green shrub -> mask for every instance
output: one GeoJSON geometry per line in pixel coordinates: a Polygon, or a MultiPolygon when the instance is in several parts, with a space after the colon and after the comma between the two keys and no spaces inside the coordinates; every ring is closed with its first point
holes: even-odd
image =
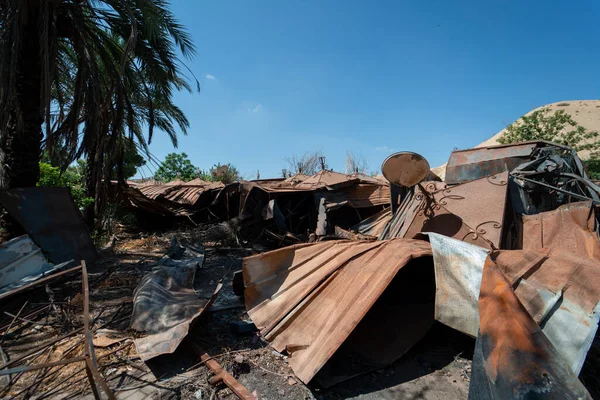
{"type": "Polygon", "coordinates": [[[61,173],[59,168],[46,163],[40,163],[40,179],[36,186],[43,187],[68,187],[70,190],[75,203],[79,209],[82,209],[93,203],[93,198],[86,196],[86,191],[83,182],[83,177],[72,168],[67,169],[67,171],[61,173]]]}

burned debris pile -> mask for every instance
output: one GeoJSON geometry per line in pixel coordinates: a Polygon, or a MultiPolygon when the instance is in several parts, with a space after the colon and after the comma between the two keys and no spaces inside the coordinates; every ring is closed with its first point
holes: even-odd
{"type": "Polygon", "coordinates": [[[293,370],[306,384],[314,378],[326,386],[394,361],[417,343],[435,320],[478,339],[470,393],[472,398],[511,398],[516,393],[548,393],[558,397],[587,397],[588,392],[577,378],[597,331],[600,306],[600,265],[598,255],[598,187],[589,180],[575,151],[546,141],[461,151],[452,153],[445,182],[421,181],[423,161],[418,155],[398,154],[392,164],[406,170],[389,170],[391,193],[400,193],[400,203],[376,241],[361,240],[294,246],[247,258],[244,263],[245,298],[250,317],[276,350],[288,352],[293,370]],[[411,283],[405,290],[388,292],[398,281],[411,283]],[[419,178],[408,187],[398,185],[410,179],[407,175],[416,174],[419,178]],[[386,304],[384,314],[377,305],[386,304]],[[528,370],[526,377],[516,371],[528,370]]]}
{"type": "Polygon", "coordinates": [[[1,358],[2,397],[45,398],[75,391],[75,382],[89,382],[77,387],[75,396],[90,394],[99,398],[115,398],[146,386],[176,397],[190,392],[195,398],[210,398],[225,393],[242,399],[323,397],[341,384],[398,363],[421,346],[437,325],[470,339],[473,362],[460,370],[469,387],[462,394],[472,399],[505,398],[588,398],[600,394],[598,324],[600,317],[600,258],[599,223],[600,187],[590,180],[574,150],[554,143],[540,141],[455,151],[450,156],[444,182],[432,174],[425,158],[413,153],[395,153],[383,163],[385,179],[323,170],[311,176],[299,174],[286,179],[242,181],[225,185],[202,181],[132,184],[114,189],[119,202],[140,215],[187,221],[188,228],[151,238],[160,248],[152,253],[142,247],[140,232],[122,233],[114,249],[98,255],[67,192],[37,189],[0,192],[0,202],[27,233],[0,246],[1,358]],[[38,205],[56,211],[44,214],[34,211],[38,205]]]}
{"type": "Polygon", "coordinates": [[[137,185],[130,185],[118,193],[123,205],[145,215],[180,217],[198,224],[231,220],[235,218],[243,222],[238,233],[242,238],[257,243],[269,243],[273,247],[307,241],[312,232],[314,239],[335,235],[336,228],[349,229],[365,219],[386,209],[390,203],[389,185],[385,180],[358,173],[349,175],[327,170],[323,170],[311,176],[298,174],[286,179],[268,179],[236,182],[226,185],[219,182],[208,183],[197,178],[187,183],[179,180],[163,184],[152,181],[137,185]]]}

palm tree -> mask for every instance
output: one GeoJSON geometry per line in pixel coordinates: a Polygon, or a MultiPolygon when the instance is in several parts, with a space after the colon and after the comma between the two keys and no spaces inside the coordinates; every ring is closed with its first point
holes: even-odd
{"type": "Polygon", "coordinates": [[[176,145],[176,134],[172,123],[187,128],[187,119],[171,101],[174,90],[189,89],[188,78],[180,71],[184,65],[178,60],[177,51],[189,59],[195,52],[190,36],[174,17],[166,0],[0,0],[0,171],[0,187],[34,186],[39,178],[39,163],[44,135],[46,150],[52,155],[59,150],[64,153],[62,158],[67,164],[85,154],[91,162],[88,166],[88,190],[95,193],[106,169],[104,156],[109,148],[117,163],[119,142],[125,136],[134,139],[143,147],[150,142],[155,127],[165,130],[176,145]],[[148,126],[148,140],[142,134],[142,126],[148,126]]]}
{"type": "Polygon", "coordinates": [[[105,199],[103,195],[108,192],[102,187],[108,184],[112,171],[117,170],[117,178],[119,183],[124,183],[124,177],[122,168],[127,146],[132,140],[137,147],[149,157],[148,145],[151,141],[155,129],[165,132],[169,137],[174,147],[178,146],[176,126],[186,135],[189,125],[188,121],[182,110],[173,103],[171,98],[162,91],[147,85],[150,79],[140,79],[143,75],[128,74],[130,79],[126,79],[126,84],[123,90],[126,102],[123,112],[118,102],[109,102],[114,107],[106,107],[102,112],[106,114],[101,120],[111,122],[105,131],[85,130],[80,150],[87,155],[86,184],[88,196],[95,199],[94,204],[87,209],[86,218],[88,223],[91,227],[97,214],[98,216],[103,208],[105,199]],[[147,141],[142,128],[145,124],[148,128],[147,141]]]}

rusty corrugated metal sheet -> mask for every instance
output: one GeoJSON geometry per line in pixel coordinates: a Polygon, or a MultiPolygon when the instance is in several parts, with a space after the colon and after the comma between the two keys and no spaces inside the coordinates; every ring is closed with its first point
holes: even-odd
{"type": "Polygon", "coordinates": [[[139,208],[152,213],[165,216],[182,216],[194,214],[201,203],[208,206],[216,195],[225,185],[220,182],[208,182],[198,178],[191,181],[187,182],[178,179],[167,183],[159,183],[155,181],[148,182],[134,187],[129,186],[122,191],[121,196],[125,197],[133,207],[139,208]]]}
{"type": "Polygon", "coordinates": [[[244,259],[243,272],[246,289],[245,294],[248,313],[260,331],[276,350],[290,353],[289,364],[303,382],[308,382],[323,369],[320,381],[327,386],[369,369],[376,368],[399,357],[423,336],[433,322],[433,274],[429,280],[418,274],[432,274],[430,245],[424,241],[401,239],[386,241],[341,241],[292,246],[244,259]],[[384,311],[369,311],[392,282],[405,283],[405,287],[391,291],[388,298],[395,306],[386,306],[384,311]],[[347,358],[354,354],[354,365],[363,363],[361,371],[350,371],[347,358]],[[420,265],[416,268],[406,268],[412,261],[424,260],[430,266],[420,265]],[[406,269],[416,275],[404,279],[397,273],[406,269]],[[342,366],[344,370],[329,367],[329,362],[342,366]],[[424,289],[420,284],[431,284],[431,290],[424,289]],[[363,317],[368,322],[358,326],[363,317]],[[369,334],[371,340],[364,340],[369,334]],[[412,321],[409,325],[401,322],[412,321]]]}
{"type": "Polygon", "coordinates": [[[299,189],[314,190],[326,187],[338,187],[344,185],[352,185],[350,184],[361,182],[361,178],[354,175],[348,175],[340,173],[334,171],[322,170],[294,186],[299,189]]]}
{"type": "Polygon", "coordinates": [[[151,199],[146,196],[136,187],[124,187],[118,195],[126,202],[125,204],[134,208],[138,208],[151,213],[163,216],[174,216],[175,214],[173,210],[167,206],[162,204],[155,200],[151,199]]]}
{"type": "Polygon", "coordinates": [[[148,198],[153,200],[157,198],[171,190],[175,185],[171,183],[162,184],[160,183],[146,184],[136,187],[142,194],[148,198]]]}
{"type": "Polygon", "coordinates": [[[494,260],[509,281],[513,283],[515,293],[534,321],[540,324],[545,334],[562,355],[565,361],[575,373],[579,373],[598,327],[600,299],[600,266],[597,261],[565,252],[550,254],[546,248],[542,250],[505,250],[494,256],[494,260]]]}
{"type": "Polygon", "coordinates": [[[527,399],[534,398],[557,399],[592,399],[589,394],[557,349],[546,336],[524,307],[501,271],[489,257],[483,270],[479,303],[480,327],[475,349],[469,392],[469,399],[527,399]]]}
{"type": "Polygon", "coordinates": [[[206,182],[203,184],[192,184],[193,180],[184,184],[173,187],[162,195],[163,199],[184,205],[188,205],[192,206],[196,205],[202,196],[214,190],[221,190],[225,185],[221,182],[206,182]]]}
{"type": "Polygon", "coordinates": [[[293,184],[297,184],[302,182],[310,177],[309,175],[298,173],[286,179],[285,178],[285,182],[293,184]]]}
{"type": "MultiPolygon", "coordinates": [[[[579,373],[596,332],[600,315],[600,265],[596,259],[587,257],[589,249],[579,248],[579,254],[569,251],[544,248],[521,250],[500,250],[492,253],[492,259],[512,286],[519,301],[535,323],[540,325],[544,333],[559,352],[563,360],[575,373],[579,373]]],[[[441,235],[429,234],[435,263],[437,289],[436,302],[436,319],[471,336],[477,331],[477,309],[475,297],[479,290],[483,268],[482,256],[486,251],[441,235]]],[[[597,237],[594,242],[590,241],[589,246],[600,248],[597,237]]],[[[580,230],[587,230],[587,220],[585,220],[580,230]]],[[[574,228],[565,232],[577,232],[574,228]]],[[[596,254],[594,249],[590,254],[596,254]]]]}
{"type": "Polygon", "coordinates": [[[533,249],[550,248],[553,253],[569,252],[584,257],[600,261],[600,249],[595,229],[595,208],[590,200],[562,205],[555,210],[532,215],[522,215],[523,222],[522,249],[533,249]]]}
{"type": "Polygon", "coordinates": [[[380,236],[387,223],[388,223],[392,216],[391,207],[389,207],[375,214],[370,217],[363,220],[350,228],[350,231],[356,232],[362,234],[375,237],[376,238],[380,236]]]}
{"type": "Polygon", "coordinates": [[[326,201],[326,209],[337,208],[343,205],[348,205],[353,208],[364,208],[382,205],[386,205],[390,203],[390,190],[388,185],[358,183],[348,187],[344,187],[331,191],[326,191],[322,194],[326,201]]]}
{"type": "MultiPolygon", "coordinates": [[[[219,182],[212,182],[206,181],[200,178],[195,178],[193,180],[181,183],[182,186],[208,186],[213,184],[214,183],[221,183],[219,182]]],[[[221,188],[223,185],[224,184],[221,184],[221,188]]]]}

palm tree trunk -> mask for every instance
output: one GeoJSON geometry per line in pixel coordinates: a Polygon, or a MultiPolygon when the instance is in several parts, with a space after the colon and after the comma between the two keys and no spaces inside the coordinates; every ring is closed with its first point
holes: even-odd
{"type": "MultiPolygon", "coordinates": [[[[8,124],[1,128],[0,137],[0,188],[7,188],[36,186],[39,179],[39,163],[41,156],[41,150],[43,114],[41,96],[41,75],[39,31],[39,11],[34,7],[27,19],[27,26],[24,30],[17,67],[16,80],[17,99],[8,111],[8,124]]],[[[3,228],[2,235],[4,240],[24,233],[22,227],[4,211],[0,217],[0,224],[3,228]]]]}
{"type": "Polygon", "coordinates": [[[85,221],[90,229],[98,228],[97,224],[102,221],[97,220],[103,208],[105,194],[102,185],[104,167],[105,141],[101,137],[96,139],[93,143],[88,146],[89,149],[87,154],[85,180],[86,188],[86,196],[94,199],[94,202],[87,207],[85,211],[85,221]]]}
{"type": "Polygon", "coordinates": [[[18,63],[17,80],[17,100],[10,111],[9,122],[1,136],[3,140],[1,144],[2,154],[0,173],[0,186],[7,188],[35,186],[39,179],[39,163],[41,155],[41,143],[43,136],[41,127],[43,120],[43,113],[41,97],[41,75],[39,29],[39,11],[33,8],[27,19],[27,27],[24,31],[18,63]]]}
{"type": "MultiPolygon", "coordinates": [[[[96,199],[96,185],[97,181],[96,166],[96,146],[95,144],[89,149],[86,161],[85,182],[86,192],[86,196],[91,198],[96,199]]],[[[94,228],[95,219],[96,215],[95,210],[95,202],[86,207],[85,211],[84,211],[86,223],[90,229],[94,228]]]]}

